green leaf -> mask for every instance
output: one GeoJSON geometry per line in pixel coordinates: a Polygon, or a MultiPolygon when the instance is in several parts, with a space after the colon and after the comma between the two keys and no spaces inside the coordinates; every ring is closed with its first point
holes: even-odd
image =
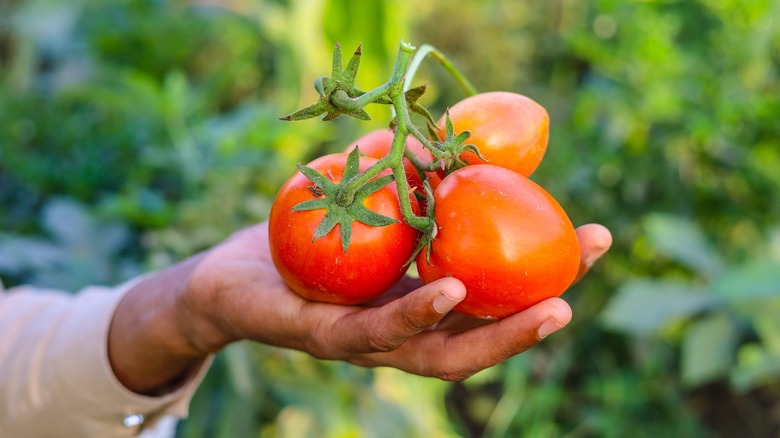
{"type": "Polygon", "coordinates": [[[693,269],[698,273],[705,276],[710,276],[716,273],[721,267],[721,262],[718,255],[713,247],[708,241],[697,224],[685,218],[671,215],[659,214],[651,214],[645,220],[644,225],[650,239],[660,253],[693,269]]]}
{"type": "Polygon", "coordinates": [[[720,297],[730,302],[742,302],[767,299],[780,297],[780,262],[768,260],[760,260],[737,267],[731,267],[724,271],[713,280],[714,291],[720,297]]]}
{"type": "Polygon", "coordinates": [[[738,338],[738,330],[731,318],[724,314],[717,313],[695,322],[686,330],[682,345],[682,359],[681,368],[682,380],[685,385],[692,387],[698,386],[719,378],[727,376],[735,359],[735,355],[738,338]]]}
{"type": "Polygon", "coordinates": [[[655,333],[662,329],[666,324],[677,318],[686,318],[712,306],[716,303],[713,295],[707,293],[702,289],[690,283],[668,280],[635,279],[628,281],[622,285],[601,315],[600,320],[605,326],[634,335],[646,335],[655,333]]]}
{"type": "Polygon", "coordinates": [[[774,307],[762,308],[761,312],[753,316],[753,324],[759,338],[768,351],[775,355],[780,356],[780,318],[775,305],[774,307]]]}

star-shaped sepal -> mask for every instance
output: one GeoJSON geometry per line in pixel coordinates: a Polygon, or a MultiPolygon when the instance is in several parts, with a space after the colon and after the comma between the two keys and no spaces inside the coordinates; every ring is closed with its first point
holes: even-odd
{"type": "MultiPolygon", "coordinates": [[[[444,140],[431,142],[433,147],[431,151],[435,158],[439,160],[442,164],[442,168],[448,172],[448,173],[465,166],[467,164],[459,157],[466,152],[472,152],[484,161],[488,161],[482,155],[476,145],[472,144],[466,143],[471,135],[470,131],[463,131],[455,135],[452,121],[447,110],[445,114],[445,136],[444,140]]],[[[430,133],[433,138],[438,138],[438,133],[432,130],[430,133]]]]}
{"type": "MultiPolygon", "coordinates": [[[[314,104],[284,117],[279,120],[290,121],[303,120],[321,116],[323,121],[332,120],[341,115],[347,115],[362,120],[370,120],[370,116],[363,108],[351,109],[340,107],[336,102],[335,96],[352,99],[362,96],[365,92],[355,87],[355,82],[362,54],[362,44],[358,47],[348,62],[346,68],[343,66],[342,55],[340,44],[336,43],[334,51],[331,77],[321,76],[315,80],[314,86],[320,97],[318,101],[314,104]]],[[[391,104],[390,100],[385,96],[376,99],[376,103],[391,104]]]]}
{"type": "Polygon", "coordinates": [[[324,209],[327,213],[314,232],[313,241],[328,234],[336,225],[340,226],[341,239],[343,251],[347,252],[351,239],[353,222],[358,221],[367,225],[378,227],[390,225],[398,222],[396,219],[381,215],[367,208],[362,201],[394,180],[393,175],[384,175],[371,180],[356,191],[353,202],[346,206],[341,205],[336,202],[337,196],[342,187],[359,173],[359,151],[356,147],[348,156],[341,182],[335,183],[328,178],[312,168],[298,164],[300,171],[314,184],[310,188],[316,199],[301,202],[293,207],[293,211],[303,211],[324,209]]]}

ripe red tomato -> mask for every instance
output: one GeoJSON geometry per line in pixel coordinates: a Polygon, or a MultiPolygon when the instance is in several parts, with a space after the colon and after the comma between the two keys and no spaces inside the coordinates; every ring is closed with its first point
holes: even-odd
{"type": "Polygon", "coordinates": [[[574,280],[579,264],[579,245],[573,225],[560,205],[542,188],[522,175],[500,167],[485,164],[464,167],[455,171],[444,179],[435,192],[435,217],[439,231],[431,245],[430,265],[426,262],[424,249],[418,257],[417,264],[421,279],[426,283],[448,276],[457,278],[465,284],[468,296],[455,308],[460,312],[482,318],[502,318],[527,308],[547,298],[561,295],[574,280]]]}
{"type": "MultiPolygon", "coordinates": [[[[448,110],[456,134],[466,130],[472,132],[467,142],[476,145],[487,162],[482,160],[473,152],[466,152],[460,156],[467,164],[491,164],[507,168],[525,176],[530,176],[540,163],[546,151],[549,134],[549,117],[547,111],[535,101],[525,96],[509,92],[489,92],[471,96],[457,103],[448,110]]],[[[445,139],[445,116],[438,121],[440,138],[445,139]]]]}
{"type": "MultiPolygon", "coordinates": [[[[281,276],[292,290],[309,300],[342,304],[357,304],[369,301],[384,293],[403,276],[407,268],[404,264],[411,256],[416,246],[418,231],[403,222],[395,185],[391,183],[365,198],[364,205],[378,214],[396,219],[397,223],[377,228],[353,220],[352,238],[347,253],[343,251],[339,224],[323,237],[313,240],[314,233],[326,213],[325,209],[302,211],[292,211],[293,207],[303,201],[315,199],[315,194],[308,188],[314,184],[299,171],[285,183],[276,196],[269,216],[269,240],[272,259],[281,276]]],[[[342,179],[348,154],[331,154],[316,159],[307,165],[337,183],[342,179]]],[[[359,167],[361,172],[378,160],[360,156],[359,167]]],[[[410,196],[413,212],[418,213],[419,207],[414,197],[410,196]]]]}
{"type": "MultiPolygon", "coordinates": [[[[356,140],[345,149],[347,153],[351,151],[357,146],[362,154],[374,158],[381,159],[389,153],[391,148],[394,135],[393,131],[386,129],[383,129],[370,132],[356,140]]],[[[409,186],[424,197],[425,195],[422,185],[422,181],[415,167],[408,159],[404,158],[403,161],[409,186]]],[[[432,160],[432,155],[422,144],[419,140],[411,136],[407,136],[406,141],[406,146],[422,161],[429,164],[432,160]]],[[[442,179],[434,172],[426,172],[426,176],[433,189],[442,179]]]]}

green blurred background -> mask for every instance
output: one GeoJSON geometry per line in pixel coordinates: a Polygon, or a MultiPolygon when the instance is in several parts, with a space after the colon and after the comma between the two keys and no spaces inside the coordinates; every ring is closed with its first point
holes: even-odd
{"type": "MultiPolygon", "coordinates": [[[[330,71],[330,53],[336,40],[349,52],[362,42],[364,57],[357,85],[368,90],[388,79],[400,40],[437,46],[483,91],[506,90],[527,94],[551,113],[551,140],[546,158],[533,177],[563,204],[576,224],[599,221],[613,230],[615,246],[586,279],[565,294],[576,315],[569,327],[526,353],[460,383],[446,383],[385,369],[367,370],[260,345],[236,344],[220,354],[177,432],[182,437],[765,437],[780,436],[780,22],[780,2],[771,0],[627,1],[608,0],[446,1],[249,0],[157,1],[80,0],[0,2],[0,277],[7,286],[24,283],[78,290],[86,284],[114,284],[142,272],[163,267],[219,241],[232,231],[266,218],[276,188],[293,172],[294,164],[343,147],[362,133],[387,125],[390,115],[386,106],[372,109],[373,121],[281,122],[276,118],[315,101],[314,78],[330,71]]],[[[415,82],[429,85],[424,101],[437,115],[464,96],[435,61],[424,63],[415,82]]]]}

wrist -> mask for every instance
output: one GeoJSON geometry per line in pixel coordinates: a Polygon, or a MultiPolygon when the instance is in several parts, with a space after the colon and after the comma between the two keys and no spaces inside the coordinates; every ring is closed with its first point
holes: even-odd
{"type": "Polygon", "coordinates": [[[220,319],[219,304],[220,286],[211,278],[204,274],[198,269],[203,259],[209,256],[207,252],[186,260],[181,268],[183,281],[176,291],[173,306],[176,324],[180,329],[180,337],[181,347],[192,354],[208,355],[216,353],[229,344],[240,339],[240,335],[233,333],[228,323],[220,319]]]}
{"type": "Polygon", "coordinates": [[[192,271],[197,264],[197,256],[147,277],[127,291],[114,312],[108,336],[108,358],[115,376],[127,388],[137,393],[151,395],[176,385],[198,364],[210,353],[192,342],[192,334],[188,332],[192,317],[179,303],[179,297],[192,271]]]}

